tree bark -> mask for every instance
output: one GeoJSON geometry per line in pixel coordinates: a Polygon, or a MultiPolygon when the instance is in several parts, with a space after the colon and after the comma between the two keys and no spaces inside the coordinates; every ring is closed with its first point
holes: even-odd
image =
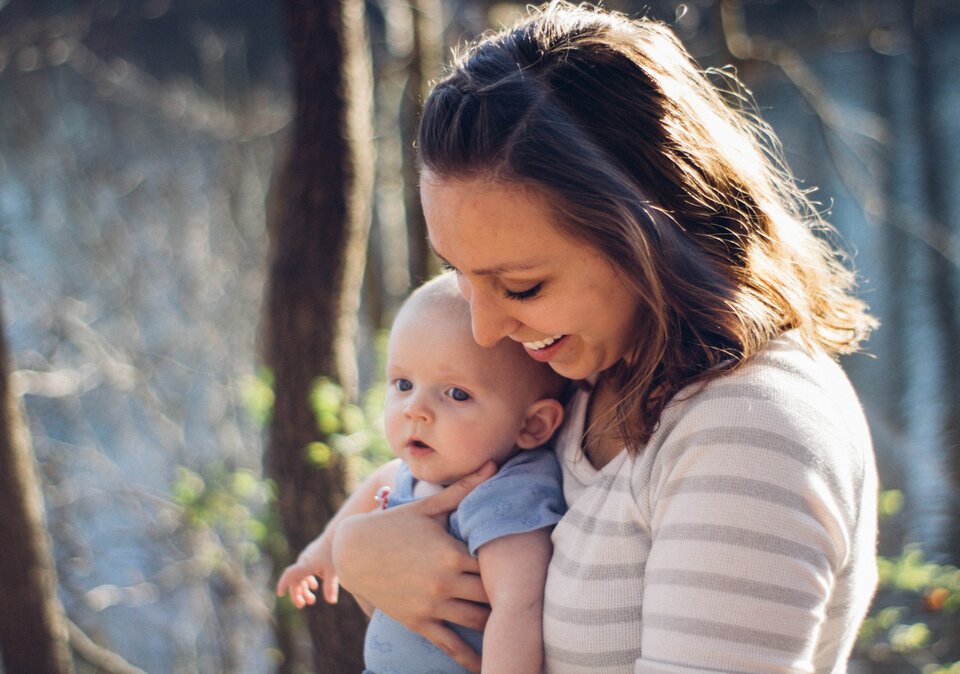
{"type": "Polygon", "coordinates": [[[0,542],[0,628],[0,652],[3,670],[8,674],[41,672],[60,674],[74,671],[69,650],[67,624],[57,594],[57,578],[44,518],[42,497],[28,434],[10,384],[7,347],[0,313],[0,542]]]}
{"type": "Polygon", "coordinates": [[[442,4],[437,0],[412,0],[410,8],[412,14],[413,48],[407,69],[407,80],[399,115],[403,155],[404,197],[408,237],[408,258],[411,282],[415,288],[439,272],[438,264],[429,247],[426,225],[420,201],[419,184],[419,170],[414,147],[423,103],[430,90],[431,82],[439,74],[442,57],[442,4]]]}
{"type": "MultiPolygon", "coordinates": [[[[371,114],[372,86],[362,0],[285,0],[283,4],[291,50],[295,112],[289,155],[276,180],[271,212],[271,256],[266,303],[266,359],[275,376],[275,403],[266,460],[268,472],[277,483],[280,519],[293,555],[317,535],[345,497],[346,465],[335,453],[322,467],[306,461],[305,449],[309,442],[322,440],[307,398],[317,377],[325,376],[341,384],[351,397],[356,395],[356,358],[353,347],[369,223],[374,161],[371,114]]],[[[314,670],[320,672],[354,672],[362,670],[362,642],[366,621],[358,607],[348,599],[337,606],[319,605],[305,610],[314,648],[314,670]]]]}

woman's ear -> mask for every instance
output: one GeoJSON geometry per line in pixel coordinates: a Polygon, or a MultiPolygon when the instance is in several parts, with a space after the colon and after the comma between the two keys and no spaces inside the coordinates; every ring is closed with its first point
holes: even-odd
{"type": "Polygon", "coordinates": [[[525,420],[515,444],[522,449],[532,449],[544,444],[550,439],[563,420],[564,409],[560,402],[551,398],[544,398],[533,403],[527,410],[525,420]]]}

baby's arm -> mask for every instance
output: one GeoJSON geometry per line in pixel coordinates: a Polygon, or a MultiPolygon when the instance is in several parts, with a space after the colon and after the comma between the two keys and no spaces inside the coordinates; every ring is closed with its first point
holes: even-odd
{"type": "Polygon", "coordinates": [[[481,546],[477,551],[483,584],[491,605],[491,613],[486,625],[483,640],[482,673],[538,674],[541,670],[543,657],[542,628],[543,595],[547,569],[552,550],[549,527],[498,538],[481,546]]]}
{"type": "Polygon", "coordinates": [[[297,608],[315,604],[316,598],[314,591],[318,589],[317,575],[323,579],[323,597],[327,603],[337,603],[339,585],[332,555],[332,544],[336,529],[342,520],[349,516],[370,512],[377,507],[375,498],[380,486],[395,487],[395,477],[400,463],[398,459],[383,465],[366,478],[348,498],[327,525],[322,533],[301,552],[296,562],[285,569],[277,583],[277,595],[281,596],[288,591],[292,601],[297,608]]]}

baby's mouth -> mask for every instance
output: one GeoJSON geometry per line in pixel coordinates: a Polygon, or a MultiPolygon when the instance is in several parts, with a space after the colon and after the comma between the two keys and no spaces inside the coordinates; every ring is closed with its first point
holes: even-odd
{"type": "Polygon", "coordinates": [[[417,455],[425,455],[434,451],[432,447],[418,438],[414,437],[409,439],[407,444],[412,454],[417,455]]]}

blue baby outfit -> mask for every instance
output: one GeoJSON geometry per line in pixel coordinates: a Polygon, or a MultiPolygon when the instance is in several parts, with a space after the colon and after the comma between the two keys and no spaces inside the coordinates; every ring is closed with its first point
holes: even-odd
{"type": "MultiPolygon", "coordinates": [[[[560,519],[566,508],[562,492],[562,477],[554,452],[546,447],[521,452],[504,464],[497,473],[469,493],[450,517],[449,533],[466,543],[472,556],[485,543],[506,535],[528,532],[555,525],[560,519]]],[[[365,674],[469,674],[467,670],[451,659],[433,643],[377,610],[372,617],[367,629],[364,650],[365,674]]],[[[392,507],[414,500],[413,489],[416,482],[406,465],[402,464],[397,473],[397,489],[390,494],[388,506],[392,507]]],[[[481,651],[483,633],[450,623],[451,628],[476,650],[481,651]]]]}

